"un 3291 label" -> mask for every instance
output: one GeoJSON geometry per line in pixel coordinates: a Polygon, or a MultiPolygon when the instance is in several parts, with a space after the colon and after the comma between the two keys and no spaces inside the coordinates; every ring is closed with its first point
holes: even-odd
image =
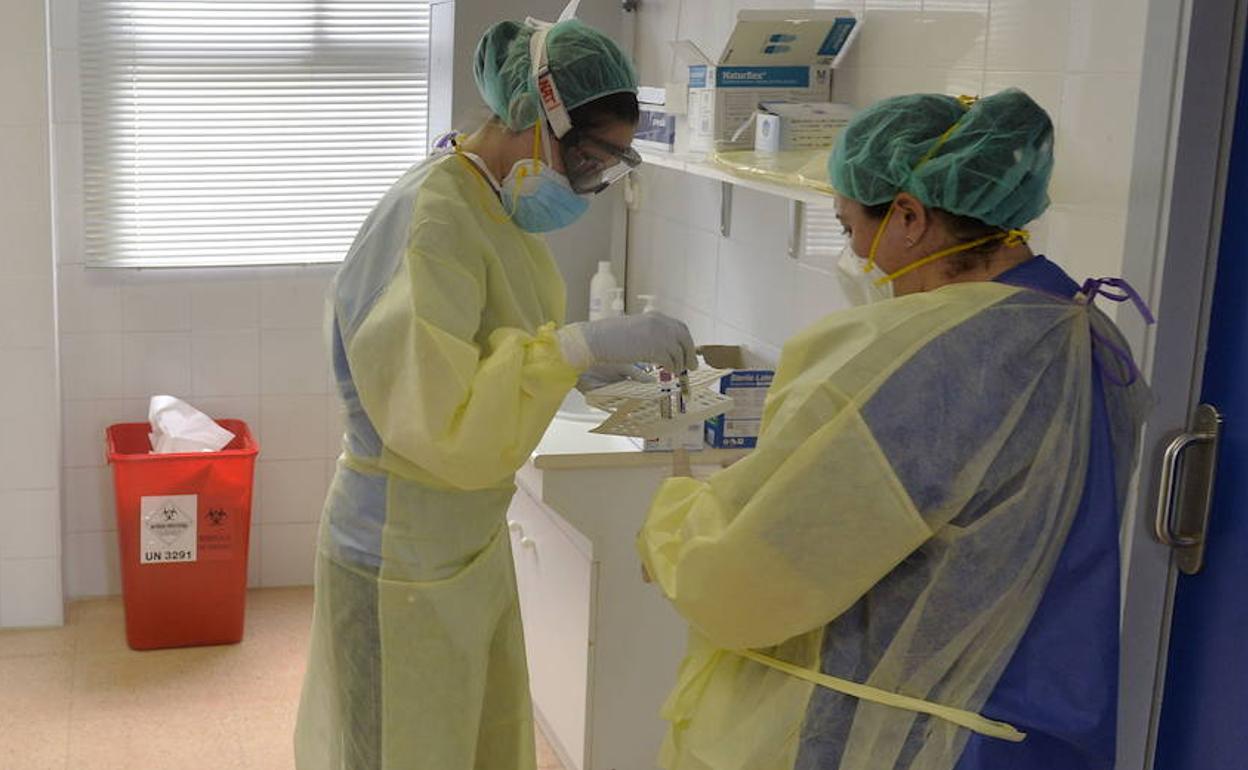
{"type": "Polygon", "coordinates": [[[193,562],[197,561],[198,500],[196,495],[141,497],[140,514],[140,563],[144,565],[193,562]]]}

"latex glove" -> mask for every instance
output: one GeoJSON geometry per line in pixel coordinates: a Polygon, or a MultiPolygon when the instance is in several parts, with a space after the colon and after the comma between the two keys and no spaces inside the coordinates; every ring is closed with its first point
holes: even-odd
{"type": "Polygon", "coordinates": [[[653,383],[656,378],[632,364],[597,364],[580,375],[576,387],[580,392],[585,393],[620,382],[627,381],[643,383],[653,383]]]}
{"type": "Polygon", "coordinates": [[[558,333],[563,356],[574,368],[587,369],[596,364],[606,363],[629,364],[640,362],[656,364],[677,373],[698,368],[696,347],[688,330],[684,323],[659,313],[646,313],[572,324],[561,328],[558,333]]]}

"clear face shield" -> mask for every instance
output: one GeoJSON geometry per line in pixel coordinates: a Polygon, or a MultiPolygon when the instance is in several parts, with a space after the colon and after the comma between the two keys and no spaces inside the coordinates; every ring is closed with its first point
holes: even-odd
{"type": "Polygon", "coordinates": [[[641,164],[642,158],[633,147],[620,147],[573,129],[560,140],[561,154],[566,174],[574,191],[580,195],[598,194],[625,176],[641,164]]]}

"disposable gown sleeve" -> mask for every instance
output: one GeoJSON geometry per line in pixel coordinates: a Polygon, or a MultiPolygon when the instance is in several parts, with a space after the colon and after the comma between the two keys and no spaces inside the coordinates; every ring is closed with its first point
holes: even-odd
{"type": "Polygon", "coordinates": [[[828,399],[815,398],[786,417],[782,426],[764,433],[757,449],[745,459],[705,481],[684,477],[673,478],[661,485],[639,538],[639,548],[645,567],[684,618],[713,644],[725,649],[767,648],[826,624],[846,610],[932,535],[858,413],[848,405],[829,419],[828,399]]]}
{"type": "Polygon", "coordinates": [[[412,251],[346,346],[352,377],[366,413],[385,445],[380,465],[388,471],[419,478],[427,474],[440,483],[464,490],[482,489],[505,483],[532,453],[566,393],[574,386],[580,372],[563,360],[553,322],[542,327],[534,334],[519,328],[497,328],[483,341],[477,340],[486,300],[484,273],[446,256],[412,251]]]}

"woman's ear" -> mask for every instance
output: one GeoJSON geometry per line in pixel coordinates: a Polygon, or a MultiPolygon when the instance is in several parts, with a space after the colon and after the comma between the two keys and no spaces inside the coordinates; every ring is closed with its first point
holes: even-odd
{"type": "Polygon", "coordinates": [[[909,193],[903,192],[897,195],[894,201],[895,217],[900,220],[904,234],[904,240],[907,247],[912,247],[923,240],[933,222],[926,208],[919,200],[909,193]]]}

